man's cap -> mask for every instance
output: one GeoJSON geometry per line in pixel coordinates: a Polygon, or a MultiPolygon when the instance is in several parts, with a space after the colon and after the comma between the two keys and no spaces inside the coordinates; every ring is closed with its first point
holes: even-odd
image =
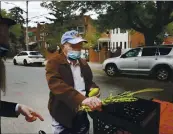
{"type": "Polygon", "coordinates": [[[77,31],[73,30],[69,31],[68,31],[64,33],[61,39],[61,43],[62,45],[66,43],[67,42],[71,44],[77,44],[81,42],[86,42],[87,44],[87,40],[84,39],[80,36],[79,35],[77,31]]]}
{"type": "Polygon", "coordinates": [[[7,24],[9,27],[16,24],[17,23],[13,20],[8,18],[3,18],[0,14],[0,24],[7,24]]]}

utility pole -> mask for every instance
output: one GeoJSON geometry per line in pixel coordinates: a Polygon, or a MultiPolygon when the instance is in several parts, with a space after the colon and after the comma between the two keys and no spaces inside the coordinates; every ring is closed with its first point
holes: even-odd
{"type": "Polygon", "coordinates": [[[0,2],[0,16],[1,14],[1,0],[0,2]]]}
{"type": "Polygon", "coordinates": [[[28,42],[29,44],[28,37],[28,1],[26,1],[26,47],[27,51],[29,51],[29,47],[28,42]]]}

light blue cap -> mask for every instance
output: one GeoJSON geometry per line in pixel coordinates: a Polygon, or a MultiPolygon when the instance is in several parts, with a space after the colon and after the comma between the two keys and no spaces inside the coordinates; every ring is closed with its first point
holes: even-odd
{"type": "Polygon", "coordinates": [[[64,33],[61,39],[61,43],[62,45],[67,42],[71,44],[76,44],[82,42],[86,42],[87,44],[87,41],[81,37],[77,36],[79,35],[77,31],[73,30],[69,31],[68,31],[64,33]]]}

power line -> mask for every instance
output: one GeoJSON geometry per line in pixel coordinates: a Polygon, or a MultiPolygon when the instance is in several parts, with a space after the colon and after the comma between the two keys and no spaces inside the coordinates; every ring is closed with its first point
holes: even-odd
{"type": "Polygon", "coordinates": [[[40,17],[45,16],[43,15],[48,15],[49,13],[45,14],[44,14],[37,16],[30,17],[29,19],[40,17]]]}
{"type": "MultiPolygon", "coordinates": [[[[29,19],[35,18],[39,18],[45,15],[48,15],[49,13],[45,14],[44,14],[36,16],[30,17],[29,19]]],[[[3,3],[10,4],[11,4],[15,6],[20,8],[21,9],[20,7],[13,3],[9,2],[5,2],[3,3]]],[[[25,13],[26,13],[26,11],[22,9],[25,13]]]]}
{"type": "Polygon", "coordinates": [[[3,2],[7,4],[11,4],[15,6],[16,7],[18,7],[26,13],[27,12],[15,4],[10,2],[3,2]]]}

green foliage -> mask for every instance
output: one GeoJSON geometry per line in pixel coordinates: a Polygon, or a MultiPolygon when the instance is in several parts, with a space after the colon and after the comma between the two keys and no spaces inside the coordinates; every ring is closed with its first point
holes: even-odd
{"type": "Polygon", "coordinates": [[[11,15],[8,13],[7,12],[5,9],[2,9],[1,12],[2,17],[5,18],[10,18],[11,15]]]}
{"type": "Polygon", "coordinates": [[[24,20],[21,13],[22,13],[20,9],[18,8],[13,8],[8,11],[10,11],[9,14],[6,10],[2,9],[4,10],[1,10],[1,13],[2,17],[7,18],[13,19],[13,20],[17,22],[17,24],[13,26],[12,25],[9,29],[9,40],[10,44],[14,44],[12,45],[11,46],[12,51],[13,49],[13,54],[10,55],[16,54],[18,50],[20,50],[22,46],[21,47],[21,43],[25,48],[24,41],[24,37],[23,24],[24,20]]]}
{"type": "Polygon", "coordinates": [[[173,22],[169,23],[166,27],[165,30],[168,34],[173,35],[173,22]]]}
{"type": "Polygon", "coordinates": [[[10,30],[11,33],[15,35],[16,39],[18,39],[22,36],[22,32],[21,25],[20,24],[16,24],[16,25],[11,27],[10,30]]]}
{"type": "Polygon", "coordinates": [[[79,2],[78,6],[79,5],[83,6],[80,8],[84,9],[83,8],[87,11],[87,9],[91,9],[91,6],[98,14],[99,12],[98,22],[100,29],[100,30],[104,31],[106,29],[118,28],[125,29],[133,29],[144,34],[146,45],[149,45],[154,44],[154,41],[158,35],[162,32],[163,32],[165,26],[171,22],[173,21],[173,13],[172,15],[173,9],[173,2],[171,1],[93,1],[91,2],[88,1],[84,2],[79,2]]]}
{"type": "Polygon", "coordinates": [[[72,27],[77,25],[75,21],[76,20],[75,18],[74,11],[75,11],[73,7],[73,2],[71,1],[53,1],[49,2],[45,2],[41,3],[41,6],[46,8],[52,11],[51,12],[50,14],[54,16],[54,18],[46,18],[52,21],[54,22],[48,26],[47,25],[47,30],[49,34],[48,35],[46,38],[46,40],[49,44],[53,45],[57,44],[56,45],[60,44],[61,37],[64,32],[68,30],[72,27]]]}
{"type": "Polygon", "coordinates": [[[91,46],[92,48],[95,47],[97,45],[97,41],[100,37],[100,33],[96,32],[94,33],[88,33],[85,35],[85,39],[89,42],[85,44],[84,43],[83,48],[85,48],[89,49],[91,46]]]}
{"type": "Polygon", "coordinates": [[[24,11],[19,7],[16,7],[12,8],[9,10],[11,15],[10,14],[11,17],[10,18],[16,21],[16,23],[23,25],[25,22],[25,20],[22,15],[24,14],[24,11]]]}

